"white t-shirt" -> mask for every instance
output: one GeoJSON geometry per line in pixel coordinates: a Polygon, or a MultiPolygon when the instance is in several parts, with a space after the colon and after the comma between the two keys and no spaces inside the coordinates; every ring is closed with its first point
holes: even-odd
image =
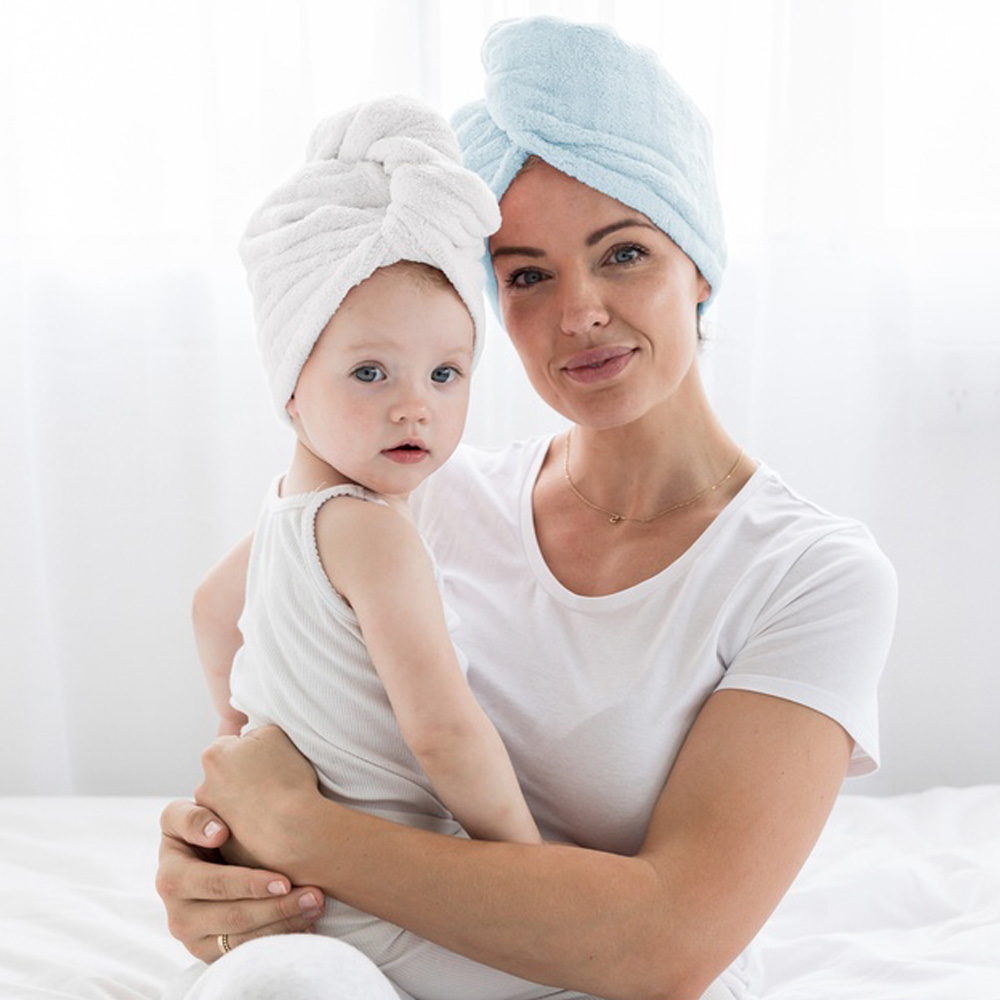
{"type": "Polygon", "coordinates": [[[570,592],[554,578],[541,556],[533,525],[530,496],[550,440],[544,437],[489,453],[464,447],[411,497],[417,523],[440,567],[446,598],[460,619],[453,635],[468,657],[470,685],[502,735],[543,836],[628,855],[639,849],[653,808],[680,747],[702,704],[714,690],[730,688],[766,693],[806,705],[836,720],[856,741],[849,774],[873,771],[878,761],[877,683],[888,652],[895,616],[896,582],[892,567],[861,523],[832,515],[793,493],[774,472],[763,466],[686,553],[656,576],[611,596],[587,597],[570,592]]]}

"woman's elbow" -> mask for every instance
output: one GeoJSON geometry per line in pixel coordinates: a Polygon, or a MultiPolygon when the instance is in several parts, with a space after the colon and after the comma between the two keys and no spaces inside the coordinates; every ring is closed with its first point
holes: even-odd
{"type": "Polygon", "coordinates": [[[650,961],[648,957],[639,963],[642,968],[635,977],[634,987],[627,991],[628,1000],[699,1000],[721,971],[709,972],[703,967],[694,966],[686,968],[675,960],[669,961],[650,961]]]}
{"type": "Polygon", "coordinates": [[[660,920],[649,920],[640,933],[629,935],[629,941],[621,953],[621,963],[616,977],[619,983],[630,984],[621,994],[631,1000],[698,1000],[725,969],[728,963],[710,932],[696,932],[690,927],[665,926],[660,920]]]}

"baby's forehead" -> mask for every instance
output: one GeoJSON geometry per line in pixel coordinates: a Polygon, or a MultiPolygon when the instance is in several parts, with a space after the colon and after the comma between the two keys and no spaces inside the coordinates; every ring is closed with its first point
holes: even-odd
{"type": "Polygon", "coordinates": [[[397,265],[378,269],[350,290],[328,321],[319,338],[326,351],[357,353],[422,352],[424,348],[439,353],[473,352],[475,344],[474,322],[465,303],[441,272],[425,266],[401,266],[397,265]]]}
{"type": "Polygon", "coordinates": [[[415,339],[404,330],[388,330],[382,329],[371,332],[361,329],[355,329],[352,324],[351,328],[338,329],[327,331],[336,342],[337,348],[348,353],[368,353],[373,355],[413,349],[415,339]]]}
{"type": "Polygon", "coordinates": [[[421,315],[382,317],[350,310],[336,313],[321,335],[320,340],[336,352],[353,356],[364,355],[374,358],[382,356],[419,355],[427,351],[448,355],[465,354],[472,356],[475,340],[473,323],[462,315],[445,322],[421,315]]]}

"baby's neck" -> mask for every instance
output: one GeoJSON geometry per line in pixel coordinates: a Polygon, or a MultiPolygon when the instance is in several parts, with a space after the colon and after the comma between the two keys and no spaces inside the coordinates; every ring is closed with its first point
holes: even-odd
{"type": "MultiPolygon", "coordinates": [[[[358,485],[365,489],[370,489],[366,485],[350,478],[319,457],[300,441],[297,440],[291,463],[281,481],[279,493],[283,497],[315,492],[335,486],[349,484],[358,485]]],[[[389,496],[369,490],[412,521],[407,496],[389,496]]]]}
{"type": "Polygon", "coordinates": [[[326,462],[306,447],[301,441],[297,440],[295,446],[291,462],[282,480],[281,489],[282,497],[313,492],[334,486],[354,483],[354,481],[326,462]]]}

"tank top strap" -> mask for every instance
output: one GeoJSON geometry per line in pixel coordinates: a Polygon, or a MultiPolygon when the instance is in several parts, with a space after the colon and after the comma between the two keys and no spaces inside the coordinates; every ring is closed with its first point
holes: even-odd
{"type": "Polygon", "coordinates": [[[314,518],[320,507],[330,499],[341,496],[348,496],[367,501],[387,505],[387,501],[378,494],[358,484],[352,483],[345,483],[326,488],[313,493],[306,508],[306,512],[311,513],[314,518]]]}
{"type": "Polygon", "coordinates": [[[300,522],[303,540],[307,542],[310,549],[315,550],[315,522],[321,507],[330,500],[339,497],[345,496],[388,506],[386,499],[356,483],[338,484],[318,491],[311,495],[307,503],[303,509],[300,522]]]}

